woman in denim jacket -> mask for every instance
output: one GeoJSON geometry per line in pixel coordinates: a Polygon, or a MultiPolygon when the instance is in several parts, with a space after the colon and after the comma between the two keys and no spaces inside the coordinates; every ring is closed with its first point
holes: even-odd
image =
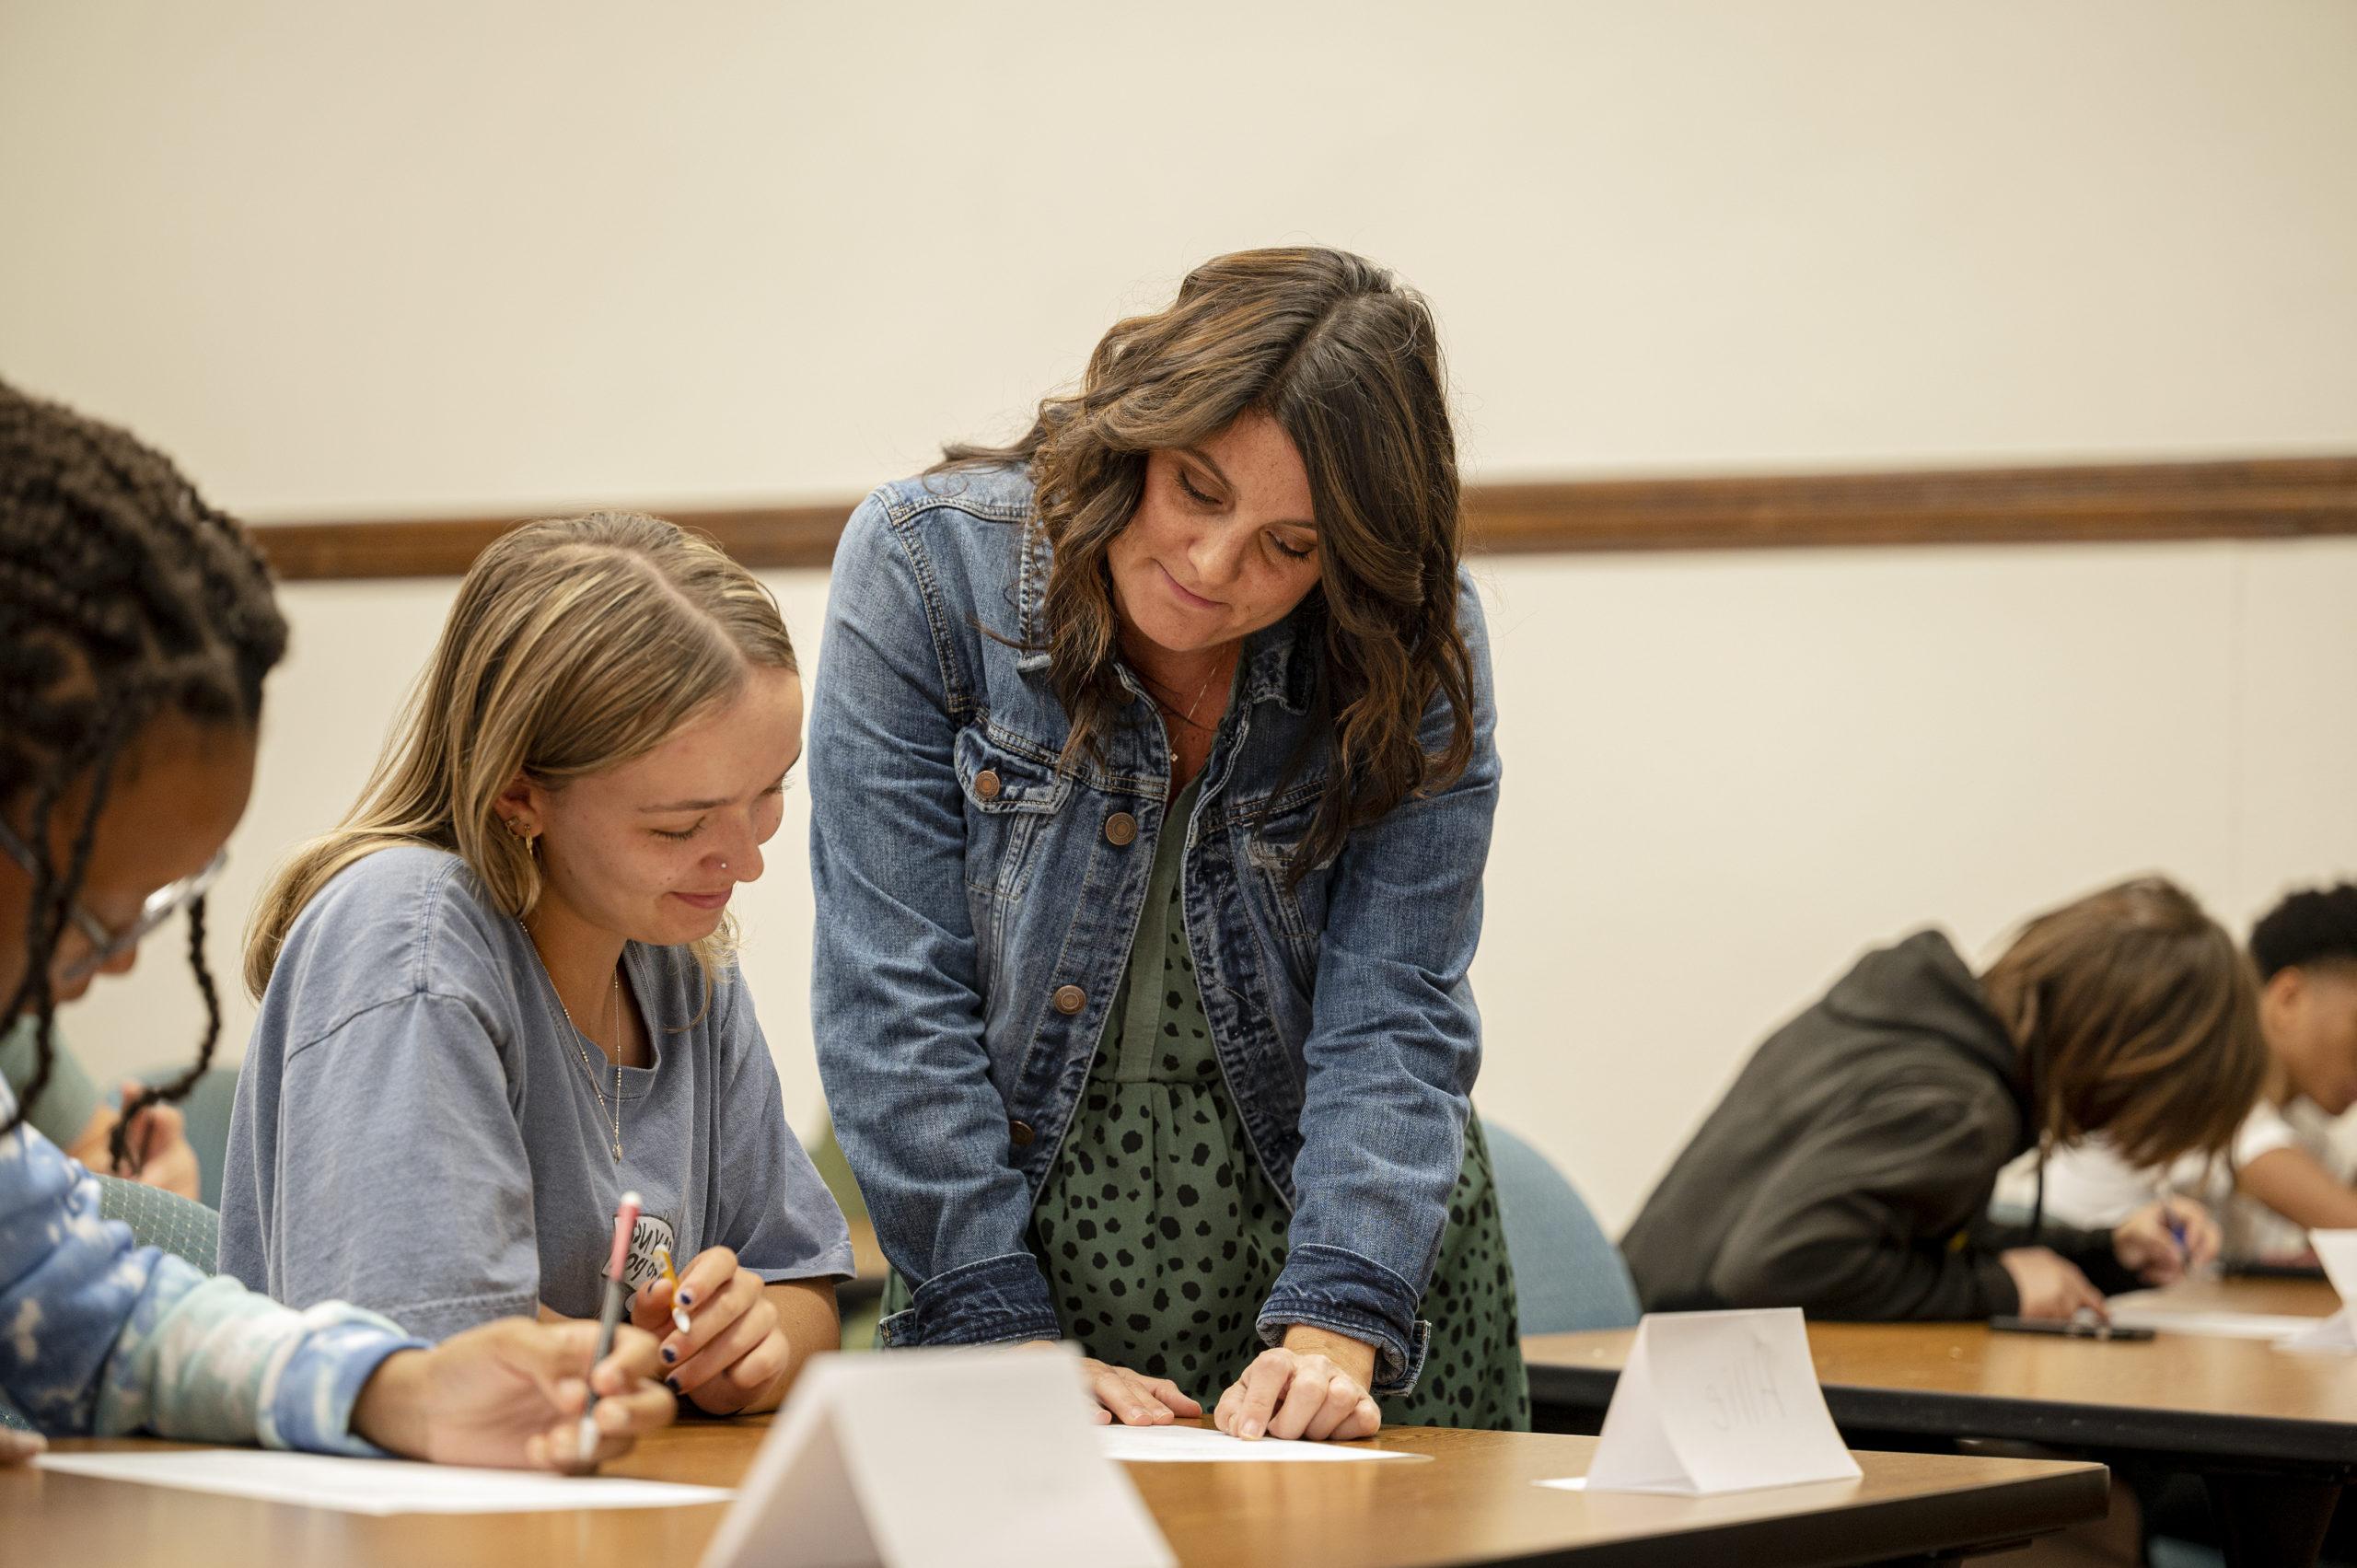
{"type": "Polygon", "coordinates": [[[1167,311],[1118,323],[1097,348],[1078,395],[1049,399],[1014,447],[955,447],[931,474],[881,488],[853,516],[840,545],[811,722],[814,873],[819,913],[813,1000],[820,1064],[841,1138],[894,1269],[880,1337],[895,1346],[1074,1339],[1104,1420],[1167,1423],[1217,1390],[1216,1424],[1243,1437],[1362,1438],[1385,1420],[1504,1427],[1527,1423],[1509,1266],[1470,1101],[1481,1037],[1469,982],[1499,773],[1484,628],[1461,556],[1458,483],[1434,325],[1424,302],[1363,259],[1328,250],[1231,254],[1197,268],[1167,311]]]}

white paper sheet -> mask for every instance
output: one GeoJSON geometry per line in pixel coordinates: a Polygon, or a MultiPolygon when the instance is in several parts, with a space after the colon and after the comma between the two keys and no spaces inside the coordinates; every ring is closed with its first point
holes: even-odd
{"type": "Polygon", "coordinates": [[[620,1478],[559,1476],[541,1472],[490,1469],[235,1448],[177,1451],[43,1454],[36,1461],[45,1470],[369,1515],[507,1513],[671,1506],[722,1503],[734,1495],[726,1490],[620,1478]]]}
{"type": "Polygon", "coordinates": [[[1211,1429],[1191,1426],[1144,1427],[1111,1425],[1095,1428],[1106,1458],[1127,1462],[1324,1462],[1415,1458],[1421,1457],[1403,1452],[1338,1446],[1328,1443],[1268,1439],[1248,1442],[1211,1429]]]}
{"type": "Polygon", "coordinates": [[[1577,1476],[1542,1480],[1533,1483],[1544,1487],[1570,1491],[1585,1491],[1587,1483],[1586,1476],[1577,1476]]]}
{"type": "Polygon", "coordinates": [[[2110,1321],[2115,1327],[2150,1329],[2162,1333],[2246,1339],[2272,1342],[2313,1330],[2328,1319],[2305,1316],[2203,1310],[2180,1312],[2150,1309],[2115,1303],[2110,1309],[2110,1321]]]}

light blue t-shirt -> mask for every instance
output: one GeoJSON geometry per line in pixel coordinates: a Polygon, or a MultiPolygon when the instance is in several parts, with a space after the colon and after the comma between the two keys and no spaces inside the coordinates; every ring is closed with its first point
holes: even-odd
{"type": "Polygon", "coordinates": [[[297,918],[279,958],[241,1070],[222,1193],[221,1269],[295,1307],[335,1297],[374,1308],[432,1340],[542,1304],[571,1317],[596,1317],[619,1195],[634,1189],[645,1201],[629,1269],[633,1287],[659,1272],[654,1249],[666,1246],[679,1267],[708,1247],[726,1245],[766,1282],[849,1275],[853,1270],[846,1223],[786,1122],[773,1064],[742,980],[733,971],[710,987],[689,949],[628,946],[623,963],[653,1041],[654,1066],[621,1069],[621,1160],[589,1072],[612,1101],[615,1067],[593,1046],[584,1053],[523,926],[499,910],[459,858],[417,846],[378,851],[335,876],[297,918]]]}

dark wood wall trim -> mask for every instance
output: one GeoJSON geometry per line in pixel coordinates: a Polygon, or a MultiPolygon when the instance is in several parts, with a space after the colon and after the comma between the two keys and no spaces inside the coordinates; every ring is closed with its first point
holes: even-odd
{"type": "MultiPolygon", "coordinates": [[[[2238,540],[2357,533],[2357,456],[1814,475],[1596,480],[1472,485],[1466,495],[1474,549],[1492,552],[1772,549],[1807,547],[2238,540]]],[[[521,517],[269,523],[255,529],[279,575],[288,580],[460,575],[482,546],[521,517]]],[[[671,510],[663,515],[710,533],[737,559],[754,568],[825,568],[853,500],[815,505],[671,510]]]]}

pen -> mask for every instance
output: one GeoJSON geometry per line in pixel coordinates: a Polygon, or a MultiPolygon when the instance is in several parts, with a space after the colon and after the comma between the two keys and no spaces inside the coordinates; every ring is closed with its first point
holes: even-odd
{"type": "Polygon", "coordinates": [[[673,1287],[674,1302],[671,1317],[677,1330],[683,1333],[691,1331],[692,1325],[688,1310],[678,1301],[679,1278],[667,1248],[658,1248],[657,1252],[663,1268],[665,1279],[673,1287]]]}
{"type": "Polygon", "coordinates": [[[586,1463],[596,1451],[597,1430],[593,1417],[597,1396],[594,1387],[594,1369],[610,1354],[627,1295],[623,1282],[630,1244],[642,1207],[642,1199],[636,1191],[625,1191],[617,1212],[599,1322],[599,1332],[592,1365],[592,1378],[586,1390],[577,1437],[580,1458],[586,1463]]]}

